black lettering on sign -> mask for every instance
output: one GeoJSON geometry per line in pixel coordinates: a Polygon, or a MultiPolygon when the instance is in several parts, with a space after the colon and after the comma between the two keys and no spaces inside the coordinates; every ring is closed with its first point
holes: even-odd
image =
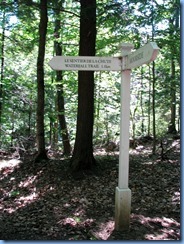
{"type": "Polygon", "coordinates": [[[137,61],[143,58],[143,52],[139,53],[133,57],[131,58],[130,59],[130,63],[136,62],[137,61]]]}
{"type": "Polygon", "coordinates": [[[99,65],[97,64],[88,64],[88,67],[91,68],[99,68],[99,65]]]}
{"type": "Polygon", "coordinates": [[[87,68],[87,65],[85,64],[65,64],[65,67],[70,68],[80,68],[78,69],[83,68],[87,68]]]}

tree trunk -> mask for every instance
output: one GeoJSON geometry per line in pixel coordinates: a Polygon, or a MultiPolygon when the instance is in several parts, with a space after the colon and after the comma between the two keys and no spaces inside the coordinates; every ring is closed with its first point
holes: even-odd
{"type": "MultiPolygon", "coordinates": [[[[77,171],[81,170],[92,169],[95,164],[95,160],[93,154],[93,145],[92,141],[93,133],[94,107],[94,71],[79,71],[78,76],[78,104],[77,125],[76,138],[75,142],[73,155],[71,161],[71,167],[72,171],[77,171]]],[[[96,0],[80,0],[81,5],[80,28],[80,41],[79,56],[95,56],[96,29],[96,0]]]]}
{"type": "Polygon", "coordinates": [[[143,98],[143,92],[144,88],[143,81],[143,68],[141,68],[141,84],[140,99],[141,114],[142,119],[140,120],[142,120],[141,123],[141,132],[142,136],[143,136],[145,132],[145,128],[144,121],[145,120],[144,117],[144,113],[143,98]]]}
{"type": "MultiPolygon", "coordinates": [[[[174,47],[172,44],[171,49],[171,108],[171,117],[170,122],[168,128],[168,133],[172,133],[173,134],[177,133],[176,126],[176,76],[175,61],[177,60],[176,57],[180,55],[176,55],[175,45],[174,47]]],[[[177,35],[176,34],[179,29],[179,3],[176,1],[175,9],[174,14],[172,19],[171,17],[169,21],[170,25],[170,35],[172,39],[173,34],[177,35]],[[174,33],[173,31],[174,29],[174,33]]],[[[179,63],[180,65],[180,62],[179,63]]]]}
{"type": "MultiPolygon", "coordinates": [[[[148,131],[147,135],[150,136],[151,132],[150,133],[151,129],[151,82],[149,79],[149,90],[148,105],[148,131]]],[[[149,73],[150,73],[151,72],[149,67],[149,73]]],[[[149,74],[150,77],[152,76],[149,74]]]]}
{"type": "Polygon", "coordinates": [[[168,133],[174,134],[177,133],[176,128],[176,123],[175,125],[176,117],[176,89],[175,72],[175,62],[173,57],[171,60],[171,116],[170,123],[168,127],[168,133]]]}
{"type": "Polygon", "coordinates": [[[39,35],[39,45],[37,63],[37,141],[38,153],[35,159],[35,161],[39,161],[43,159],[47,159],[47,156],[45,146],[44,125],[44,99],[45,95],[44,86],[44,66],[45,48],[46,42],[47,24],[48,20],[47,11],[47,0],[40,0],[40,14],[39,35]]]}
{"type": "MultiPolygon", "coordinates": [[[[5,10],[4,10],[2,18],[3,18],[2,23],[2,29],[1,46],[1,69],[0,86],[0,136],[1,138],[2,128],[2,117],[3,101],[3,88],[4,72],[4,52],[5,36],[5,21],[6,23],[5,16],[6,18],[5,14],[5,10]]],[[[0,141],[2,141],[1,139],[0,141]]]]}
{"type": "MultiPolygon", "coordinates": [[[[153,129],[153,143],[152,154],[155,155],[156,151],[156,119],[155,104],[156,88],[156,82],[155,67],[155,63],[153,60],[152,65],[152,109],[153,123],[152,121],[153,129]]],[[[155,12],[153,2],[152,3],[152,12],[151,16],[152,30],[152,41],[154,41],[155,33],[155,12]]]]}
{"type": "Polygon", "coordinates": [[[155,85],[156,81],[155,72],[155,63],[153,60],[152,67],[152,80],[153,78],[152,83],[152,106],[153,122],[153,145],[152,152],[154,156],[156,149],[156,120],[155,105],[155,94],[156,96],[155,92],[156,93],[155,87],[156,83],[155,85]]]}
{"type": "MultiPolygon", "coordinates": [[[[70,141],[69,140],[69,136],[67,128],[67,125],[65,117],[64,97],[64,94],[62,80],[62,71],[56,71],[56,80],[58,84],[57,85],[57,103],[58,117],[60,128],[61,135],[63,144],[63,154],[66,155],[70,155],[71,151],[70,141]]],[[[62,54],[62,49],[60,41],[57,40],[61,40],[60,39],[61,21],[59,17],[59,13],[60,13],[59,9],[56,8],[55,12],[56,16],[55,23],[55,35],[56,39],[54,43],[55,48],[55,52],[57,56],[61,56],[62,54]]]]}
{"type": "MultiPolygon", "coordinates": [[[[100,84],[98,87],[96,84],[96,90],[95,88],[96,92],[95,97],[96,99],[95,104],[96,102],[95,111],[96,117],[95,115],[96,121],[99,121],[100,117],[100,104],[101,106],[100,101],[100,95],[101,97],[100,88],[100,84]]],[[[96,136],[98,137],[99,126],[97,122],[96,127],[96,136]]],[[[101,72],[99,72],[99,76],[98,79],[100,83],[101,80],[101,72]]]]}

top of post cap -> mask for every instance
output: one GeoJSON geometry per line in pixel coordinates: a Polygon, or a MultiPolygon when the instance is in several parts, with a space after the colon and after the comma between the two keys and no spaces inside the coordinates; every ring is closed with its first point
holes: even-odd
{"type": "Polygon", "coordinates": [[[130,43],[122,43],[121,45],[120,43],[120,48],[126,49],[133,48],[134,48],[134,44],[130,43]]]}
{"type": "Polygon", "coordinates": [[[122,43],[121,45],[120,43],[120,48],[123,56],[129,54],[127,53],[131,53],[130,52],[134,47],[135,46],[131,43],[122,43]]]}

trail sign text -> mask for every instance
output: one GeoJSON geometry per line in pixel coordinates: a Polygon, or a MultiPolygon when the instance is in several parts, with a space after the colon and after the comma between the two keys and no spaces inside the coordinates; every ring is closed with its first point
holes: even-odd
{"type": "Polygon", "coordinates": [[[138,67],[144,64],[146,64],[152,61],[156,58],[159,49],[156,43],[152,42],[149,43],[135,51],[135,52],[130,53],[127,57],[127,61],[126,59],[124,69],[130,69],[138,67]]]}
{"type": "Polygon", "coordinates": [[[72,70],[91,71],[101,71],[99,70],[106,71],[120,71],[121,69],[121,58],[115,57],[103,57],[83,56],[77,56],[79,57],[73,56],[54,56],[49,63],[50,66],[55,70],[72,70]]]}

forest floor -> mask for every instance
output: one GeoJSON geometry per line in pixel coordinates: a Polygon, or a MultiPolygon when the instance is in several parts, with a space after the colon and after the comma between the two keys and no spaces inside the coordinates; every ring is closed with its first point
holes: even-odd
{"type": "Polygon", "coordinates": [[[157,155],[152,156],[150,144],[139,145],[136,149],[130,149],[130,161],[129,184],[132,194],[130,225],[129,230],[124,232],[115,230],[114,226],[115,194],[115,189],[118,184],[118,152],[108,153],[101,149],[96,150],[95,153],[99,166],[95,173],[89,172],[84,172],[75,177],[68,171],[69,159],[62,158],[62,156],[50,151],[50,160],[42,162],[41,164],[34,164],[30,157],[26,156],[22,159],[16,159],[15,155],[10,155],[0,150],[0,239],[3,240],[114,240],[180,240],[180,140],[173,140],[167,148],[170,146],[163,159],[161,159],[158,146],[157,155]]]}

